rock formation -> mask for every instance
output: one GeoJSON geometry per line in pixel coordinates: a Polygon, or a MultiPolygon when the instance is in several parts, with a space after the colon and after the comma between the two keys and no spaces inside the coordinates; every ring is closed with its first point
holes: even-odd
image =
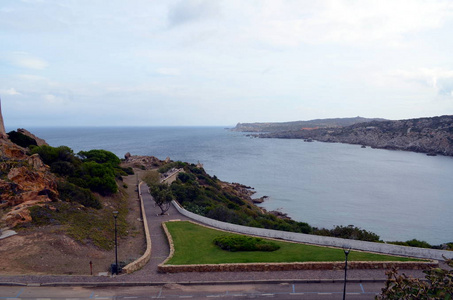
{"type": "Polygon", "coordinates": [[[45,140],[38,137],[31,133],[27,130],[22,128],[18,128],[20,129],[17,129],[17,132],[24,134],[24,135],[29,137],[35,140],[38,146],[48,145],[46,141],[45,140]]]}
{"type": "Polygon", "coordinates": [[[37,154],[30,156],[27,155],[25,149],[18,146],[8,140],[0,139],[0,209],[6,209],[11,208],[7,213],[2,216],[1,221],[9,227],[13,227],[19,224],[30,222],[31,218],[29,210],[31,206],[43,204],[57,199],[58,195],[56,177],[49,171],[49,167],[45,165],[37,154]]]}
{"type": "MultiPolygon", "coordinates": [[[[55,176],[50,172],[49,167],[44,164],[38,154],[28,156],[25,149],[11,142],[6,134],[0,107],[0,209],[7,212],[1,216],[1,222],[9,227],[13,227],[19,224],[30,222],[31,218],[29,208],[33,206],[56,200],[58,196],[57,183],[55,176]]],[[[38,144],[46,144],[44,140],[38,138],[22,128],[22,133],[27,135],[36,140],[38,144]]]]}

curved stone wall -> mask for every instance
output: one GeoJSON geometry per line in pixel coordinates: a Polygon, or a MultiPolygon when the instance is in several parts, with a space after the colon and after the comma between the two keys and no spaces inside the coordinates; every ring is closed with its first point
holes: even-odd
{"type": "Polygon", "coordinates": [[[324,246],[341,247],[347,246],[359,250],[395,255],[421,258],[439,260],[445,260],[443,257],[453,259],[453,251],[449,251],[432,249],[421,248],[402,246],[383,243],[378,243],[321,236],[299,233],[274,230],[250,227],[227,223],[204,217],[193,213],[186,210],[175,201],[172,203],[180,213],[196,221],[216,228],[239,233],[264,237],[280,239],[324,246]]]}
{"type": "Polygon", "coordinates": [[[145,252],[140,258],[124,267],[123,270],[124,271],[128,274],[136,271],[142,268],[150,260],[151,254],[151,241],[148,224],[143,201],[141,194],[141,190],[140,190],[142,182],[141,181],[138,187],[140,203],[141,203],[141,211],[144,229],[145,231],[146,244],[146,248],[145,252]]]}

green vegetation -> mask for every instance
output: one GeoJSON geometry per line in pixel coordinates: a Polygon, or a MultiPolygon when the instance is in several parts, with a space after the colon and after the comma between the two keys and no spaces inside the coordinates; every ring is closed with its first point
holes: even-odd
{"type": "Polygon", "coordinates": [[[273,242],[259,238],[247,236],[237,235],[223,235],[215,238],[213,242],[223,250],[234,252],[239,251],[264,251],[269,252],[279,250],[280,246],[273,242]]]}
{"type": "Polygon", "coordinates": [[[432,245],[426,242],[427,241],[421,241],[416,239],[412,239],[404,242],[400,241],[396,241],[388,242],[386,243],[392,244],[406,246],[413,247],[426,248],[437,249],[448,250],[452,251],[453,249],[453,243],[447,243],[439,245],[432,245]]]}
{"type": "Polygon", "coordinates": [[[68,202],[76,202],[82,204],[83,206],[98,209],[103,208],[98,198],[95,197],[90,191],[90,190],[79,187],[69,182],[62,181],[58,183],[58,190],[61,200],[68,202]]]}
{"type": "MultiPolygon", "coordinates": [[[[160,168],[159,172],[163,173],[173,168],[182,168],[184,172],[179,173],[176,181],[171,184],[171,190],[173,195],[184,208],[194,213],[214,219],[225,222],[247,226],[278,230],[321,235],[377,242],[380,240],[378,235],[353,226],[337,226],[333,229],[317,228],[313,228],[308,224],[304,222],[297,222],[293,220],[280,218],[270,213],[264,213],[257,207],[245,199],[243,195],[231,186],[224,184],[214,176],[212,177],[205,172],[203,168],[199,168],[195,165],[177,161],[165,165],[160,168]]],[[[149,174],[147,182],[152,179],[153,181],[159,180],[157,174],[149,174]]]]}
{"type": "Polygon", "coordinates": [[[35,153],[39,154],[44,163],[50,166],[52,172],[63,177],[68,181],[82,188],[89,189],[102,195],[110,195],[117,192],[117,188],[116,179],[120,179],[122,175],[127,175],[127,173],[119,167],[120,161],[118,157],[109,151],[103,150],[80,151],[76,156],[68,146],[53,147],[45,145],[39,147],[35,146],[31,146],[31,154],[35,153]]]}
{"type": "MultiPolygon", "coordinates": [[[[50,165],[50,170],[59,177],[57,185],[59,197],[52,198],[53,202],[40,206],[31,207],[30,212],[32,219],[32,224],[40,226],[47,225],[58,225],[60,229],[78,241],[84,243],[91,243],[100,248],[108,250],[113,248],[114,224],[113,211],[117,209],[119,213],[117,221],[119,237],[127,235],[127,226],[126,218],[128,211],[127,203],[124,193],[118,193],[118,185],[116,180],[122,180],[122,175],[133,173],[133,169],[123,169],[119,166],[120,160],[112,152],[101,150],[80,151],[77,155],[67,146],[54,147],[46,146],[31,146],[29,151],[33,154],[39,154],[45,164],[50,165]],[[103,196],[109,196],[103,198],[95,195],[93,191],[103,196]]],[[[27,228],[28,224],[20,225],[27,228]]]]}
{"type": "Polygon", "coordinates": [[[114,220],[112,212],[115,210],[119,211],[117,222],[119,236],[126,236],[128,226],[126,220],[127,212],[128,214],[127,201],[123,195],[118,194],[109,198],[110,203],[108,208],[98,209],[82,206],[78,203],[74,202],[53,202],[43,206],[34,206],[30,208],[30,212],[32,219],[32,223],[39,226],[50,225],[60,225],[62,230],[66,231],[71,237],[84,244],[91,243],[100,248],[108,250],[113,249],[114,233],[114,220]]]}
{"type": "Polygon", "coordinates": [[[192,212],[217,220],[241,225],[271,229],[304,233],[312,233],[312,228],[306,223],[280,219],[269,213],[264,213],[257,207],[244,199],[242,194],[230,186],[225,185],[215,177],[209,176],[202,167],[200,168],[195,165],[181,162],[174,162],[165,165],[159,169],[159,172],[165,172],[173,168],[183,168],[184,171],[179,174],[177,179],[171,185],[171,190],[173,195],[184,208],[192,212]]]}
{"type": "Polygon", "coordinates": [[[171,191],[168,185],[164,183],[159,183],[161,184],[155,184],[150,186],[150,192],[156,204],[161,210],[161,211],[160,215],[164,215],[168,210],[170,207],[171,201],[173,200],[173,196],[171,191]]]}
{"type": "Polygon", "coordinates": [[[382,292],[376,299],[419,299],[423,300],[432,299],[453,299],[453,260],[447,258],[446,262],[450,269],[434,268],[430,270],[424,271],[426,280],[422,280],[404,275],[399,275],[396,269],[387,272],[387,280],[382,292]]]}
{"type": "Polygon", "coordinates": [[[14,143],[22,147],[26,148],[30,146],[35,146],[37,145],[36,141],[32,138],[19,132],[15,131],[10,131],[8,134],[8,138],[14,143]]]}
{"type": "MultiPolygon", "coordinates": [[[[166,263],[171,265],[194,264],[246,263],[275,262],[340,261],[344,261],[344,253],[342,249],[323,247],[279,241],[271,241],[281,247],[277,250],[272,252],[240,251],[234,252],[225,251],[221,249],[213,243],[214,239],[222,235],[235,236],[240,236],[240,235],[211,229],[188,222],[167,222],[166,225],[172,237],[174,243],[175,251],[174,256],[166,263]]],[[[383,255],[368,253],[364,252],[352,251],[349,256],[350,261],[412,261],[413,259],[383,255]]]]}
{"type": "Polygon", "coordinates": [[[324,228],[320,229],[315,228],[313,233],[317,235],[325,236],[329,236],[341,238],[360,240],[374,242],[379,242],[380,240],[379,236],[376,234],[354,226],[352,224],[348,226],[335,226],[335,228],[329,230],[324,228]]]}
{"type": "Polygon", "coordinates": [[[150,194],[152,195],[156,205],[161,209],[160,215],[164,215],[168,210],[170,208],[171,202],[173,199],[173,195],[169,185],[165,183],[160,183],[160,174],[156,171],[148,171],[143,178],[144,182],[148,185],[150,190],[150,194]]]}

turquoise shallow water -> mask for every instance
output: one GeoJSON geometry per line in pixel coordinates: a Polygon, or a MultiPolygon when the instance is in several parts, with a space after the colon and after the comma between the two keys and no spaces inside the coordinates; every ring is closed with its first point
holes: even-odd
{"type": "Polygon", "coordinates": [[[267,210],[280,209],[296,220],[307,222],[313,226],[330,228],[335,225],[347,225],[352,224],[376,233],[384,240],[405,240],[416,238],[434,244],[453,241],[453,232],[450,221],[453,210],[453,157],[431,157],[417,153],[362,148],[355,145],[322,143],[318,142],[307,143],[300,140],[266,139],[249,138],[242,134],[215,127],[178,127],[122,128],[29,128],[34,134],[45,139],[52,146],[67,145],[75,151],[94,149],[107,149],[122,158],[127,151],[134,155],[153,155],[161,159],[169,158],[196,163],[200,161],[208,172],[222,180],[241,183],[254,187],[258,196],[266,195],[270,197],[263,205],[267,210]]]}

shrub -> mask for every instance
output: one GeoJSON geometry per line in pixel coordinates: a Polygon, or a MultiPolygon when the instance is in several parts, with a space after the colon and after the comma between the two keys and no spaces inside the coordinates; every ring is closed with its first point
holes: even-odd
{"type": "Polygon", "coordinates": [[[75,167],[72,163],[65,161],[57,161],[53,163],[52,163],[50,167],[51,167],[51,172],[54,173],[55,173],[61,176],[73,176],[75,172],[76,168],[75,167]]]}
{"type": "Polygon", "coordinates": [[[280,249],[280,246],[270,241],[264,240],[260,238],[238,235],[223,235],[215,238],[213,242],[222,249],[228,251],[234,252],[239,251],[262,251],[271,252],[280,249]]]}
{"type": "Polygon", "coordinates": [[[59,223],[56,219],[53,211],[46,207],[37,206],[33,206],[29,208],[30,214],[33,223],[39,226],[59,223]]]}
{"type": "Polygon", "coordinates": [[[188,165],[186,164],[188,163],[180,162],[182,161],[178,161],[174,162],[168,163],[159,168],[158,171],[160,173],[164,173],[168,171],[173,168],[183,168],[188,165]]]}
{"type": "Polygon", "coordinates": [[[58,192],[59,190],[61,200],[68,202],[76,202],[81,204],[86,207],[90,207],[98,209],[103,208],[100,202],[90,191],[90,190],[79,187],[71,183],[67,182],[58,182],[58,192]]]}
{"type": "Polygon", "coordinates": [[[117,192],[117,184],[116,184],[114,171],[110,164],[100,164],[93,161],[83,163],[76,178],[71,178],[71,182],[72,182],[83,187],[87,187],[93,191],[105,195],[113,194],[117,192]]]}
{"type": "Polygon", "coordinates": [[[432,248],[432,245],[424,241],[420,241],[416,239],[412,239],[405,242],[397,241],[393,242],[389,242],[387,243],[398,245],[408,246],[412,247],[427,248],[432,248]]]}
{"type": "Polygon", "coordinates": [[[120,163],[121,162],[119,158],[113,153],[109,151],[105,150],[100,150],[94,149],[96,150],[84,151],[80,151],[78,154],[84,162],[95,162],[101,164],[109,163],[112,167],[117,167],[120,163]]]}
{"type": "Polygon", "coordinates": [[[130,175],[134,175],[134,171],[132,167],[125,167],[120,168],[127,174],[130,175]]]}
{"type": "Polygon", "coordinates": [[[374,242],[380,242],[380,237],[376,234],[354,226],[352,224],[347,226],[337,226],[333,229],[328,230],[324,228],[322,229],[316,229],[313,234],[325,236],[330,236],[348,239],[359,240],[374,242]]]}
{"type": "Polygon", "coordinates": [[[65,146],[53,147],[45,145],[38,147],[31,147],[31,153],[34,154],[36,153],[39,154],[44,163],[50,166],[53,163],[60,161],[64,161],[69,162],[73,164],[78,164],[80,161],[75,156],[73,152],[69,147],[65,146]]]}
{"type": "Polygon", "coordinates": [[[19,132],[15,131],[12,131],[8,133],[8,138],[14,143],[22,147],[26,148],[32,145],[37,146],[37,145],[36,141],[32,138],[19,132]]]}

